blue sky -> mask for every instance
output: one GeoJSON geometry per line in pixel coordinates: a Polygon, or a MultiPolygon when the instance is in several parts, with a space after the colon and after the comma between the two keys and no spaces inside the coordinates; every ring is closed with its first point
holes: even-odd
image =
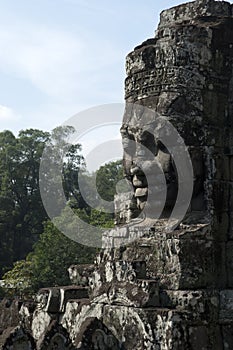
{"type": "Polygon", "coordinates": [[[30,127],[49,130],[64,122],[69,117],[86,108],[101,104],[116,102],[123,102],[125,70],[125,56],[137,45],[149,37],[153,37],[158,22],[160,10],[179,4],[178,0],[159,2],[155,0],[140,1],[117,1],[111,2],[104,0],[19,0],[0,0],[0,114],[1,130],[9,129],[15,132],[30,127]]]}

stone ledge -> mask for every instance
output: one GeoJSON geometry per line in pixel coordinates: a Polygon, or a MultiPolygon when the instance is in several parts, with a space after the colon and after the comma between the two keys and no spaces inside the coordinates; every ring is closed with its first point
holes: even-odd
{"type": "Polygon", "coordinates": [[[63,287],[59,287],[47,288],[41,289],[38,293],[37,297],[38,309],[43,310],[49,314],[60,313],[64,312],[66,304],[69,299],[83,299],[88,298],[88,288],[86,287],[72,286],[67,286],[63,287]]]}
{"type": "Polygon", "coordinates": [[[179,290],[175,291],[171,290],[162,290],[160,293],[160,303],[162,307],[169,307],[175,309],[179,311],[187,311],[192,312],[194,316],[198,319],[204,320],[213,319],[218,320],[219,296],[219,291],[217,290],[210,291],[206,290],[179,290]]]}
{"type": "Polygon", "coordinates": [[[175,24],[176,23],[180,23],[185,21],[189,21],[201,17],[231,17],[233,16],[232,12],[233,6],[228,2],[223,1],[205,0],[192,1],[194,2],[187,3],[162,11],[160,17],[160,21],[159,28],[167,26],[170,26],[171,23],[175,24]]]}

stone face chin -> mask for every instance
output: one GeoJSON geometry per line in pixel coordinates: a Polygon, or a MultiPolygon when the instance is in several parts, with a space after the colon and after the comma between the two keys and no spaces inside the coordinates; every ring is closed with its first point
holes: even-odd
{"type": "MultiPolygon", "coordinates": [[[[39,291],[37,302],[20,304],[16,302],[9,305],[5,301],[0,304],[0,317],[4,330],[0,336],[0,349],[11,349],[13,344],[15,349],[35,349],[168,350],[220,350],[233,349],[233,231],[232,227],[233,205],[233,7],[230,3],[222,1],[200,0],[181,5],[162,12],[159,26],[154,37],[137,46],[126,58],[126,76],[125,86],[126,108],[121,129],[124,149],[124,166],[125,176],[132,185],[131,192],[117,195],[115,201],[117,226],[103,235],[104,249],[98,254],[94,265],[72,265],[69,270],[72,286],[48,288],[39,291]],[[179,172],[172,153],[174,148],[181,159],[184,153],[178,151],[181,144],[173,141],[170,148],[161,141],[159,135],[167,121],[172,124],[183,140],[192,162],[193,170],[193,193],[187,213],[175,230],[164,230],[179,195],[179,172]],[[164,185],[168,188],[164,207],[160,216],[156,218],[157,211],[162,202],[164,185]]],[[[182,184],[184,190],[187,184],[184,180],[182,184]]],[[[184,162],[183,171],[187,168],[184,162]]]]}

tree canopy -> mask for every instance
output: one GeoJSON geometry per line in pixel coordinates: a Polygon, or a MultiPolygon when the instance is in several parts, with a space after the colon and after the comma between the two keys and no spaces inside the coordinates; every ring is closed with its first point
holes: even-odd
{"type": "Polygon", "coordinates": [[[80,144],[69,144],[68,138],[74,131],[72,127],[58,127],[50,133],[35,129],[22,130],[17,137],[10,131],[4,131],[0,133],[0,275],[4,280],[8,289],[17,293],[32,292],[41,287],[65,284],[69,283],[67,269],[71,264],[92,263],[96,249],[81,245],[71,240],[61,233],[52,223],[45,210],[41,199],[39,174],[43,150],[47,147],[48,167],[47,185],[55,189],[57,179],[48,172],[62,159],[62,184],[66,199],[73,211],[86,222],[94,226],[100,226],[104,228],[113,228],[114,213],[105,213],[97,202],[95,209],[88,205],[82,197],[79,186],[79,175],[81,171],[84,175],[84,185],[89,196],[93,196],[92,187],[95,180],[98,193],[105,201],[112,201],[116,192],[116,185],[123,177],[122,166],[120,161],[109,163],[103,166],[94,174],[85,173],[85,164],[80,144]]]}
{"type": "MultiPolygon", "coordinates": [[[[49,219],[41,199],[39,181],[39,171],[41,159],[45,145],[49,143],[51,144],[59,138],[59,141],[65,143],[67,135],[73,131],[71,129],[58,127],[50,133],[35,129],[29,129],[20,131],[17,138],[9,131],[4,131],[0,133],[0,276],[5,269],[11,266],[13,262],[25,258],[26,254],[30,252],[33,246],[43,231],[43,222],[49,219]]],[[[64,158],[64,183],[68,184],[73,182],[71,179],[82,164],[83,158],[80,153],[81,147],[78,143],[67,148],[67,153],[64,158]]],[[[74,192],[72,186],[67,185],[66,193],[69,198],[74,192]]],[[[53,149],[54,155],[56,150],[54,145],[53,149]]],[[[49,163],[51,165],[51,158],[49,163]]]]}

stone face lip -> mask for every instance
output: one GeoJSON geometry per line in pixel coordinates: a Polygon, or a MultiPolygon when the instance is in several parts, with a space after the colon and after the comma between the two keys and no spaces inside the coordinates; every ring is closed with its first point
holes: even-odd
{"type": "Polygon", "coordinates": [[[148,189],[146,188],[137,188],[135,192],[135,197],[143,197],[147,195],[148,191],[148,189]]]}

